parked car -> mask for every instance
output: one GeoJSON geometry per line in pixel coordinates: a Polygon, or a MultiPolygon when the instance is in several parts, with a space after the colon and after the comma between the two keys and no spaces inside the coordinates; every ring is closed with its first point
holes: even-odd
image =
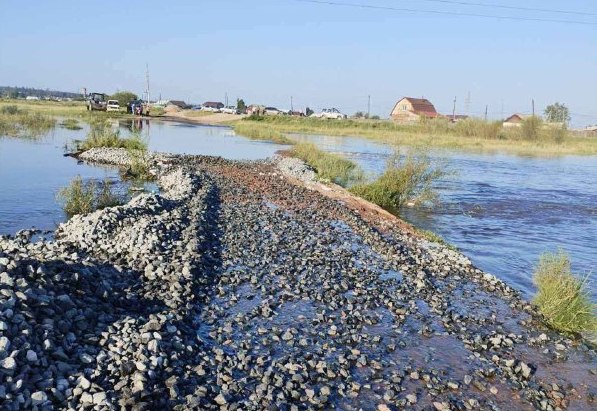
{"type": "Polygon", "coordinates": [[[106,111],[107,109],[106,95],[102,93],[90,93],[87,102],[87,110],[90,111],[96,110],[99,111],[106,111]]]}
{"type": "Polygon", "coordinates": [[[108,112],[113,111],[120,111],[120,106],[118,100],[108,100],[107,102],[106,109],[108,112]]]}
{"type": "Polygon", "coordinates": [[[274,107],[265,107],[264,112],[265,115],[277,115],[281,113],[281,111],[274,107]]]}
{"type": "Polygon", "coordinates": [[[334,108],[325,108],[319,113],[315,113],[311,115],[311,117],[315,117],[329,119],[346,119],[347,115],[340,112],[338,109],[334,108]]]}
{"type": "Polygon", "coordinates": [[[202,106],[201,110],[204,111],[210,112],[214,112],[218,113],[219,112],[225,107],[223,103],[219,102],[205,102],[202,106]]]}
{"type": "Polygon", "coordinates": [[[236,107],[232,106],[228,106],[226,107],[225,107],[220,110],[222,113],[231,114],[240,114],[240,112],[236,107]]]}

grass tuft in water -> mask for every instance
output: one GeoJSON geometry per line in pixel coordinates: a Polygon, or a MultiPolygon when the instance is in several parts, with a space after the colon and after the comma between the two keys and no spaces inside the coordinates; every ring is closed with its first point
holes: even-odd
{"type": "Polygon", "coordinates": [[[363,177],[363,173],[361,169],[357,164],[338,155],[327,153],[317,148],[317,146],[311,143],[298,143],[291,148],[291,155],[300,159],[315,169],[319,178],[323,180],[327,180],[343,186],[349,185],[355,182],[361,181],[363,177]]]}
{"type": "Polygon", "coordinates": [[[113,131],[108,121],[101,119],[91,122],[91,129],[86,139],[80,144],[80,149],[84,150],[88,150],[92,148],[99,148],[103,147],[108,148],[124,148],[130,150],[134,150],[147,151],[147,143],[143,140],[139,134],[135,133],[127,138],[120,137],[119,131],[113,131]]]}
{"type": "Polygon", "coordinates": [[[66,129],[71,130],[81,130],[83,127],[79,125],[79,124],[78,120],[71,118],[63,120],[60,124],[60,126],[66,129]]]}
{"type": "Polygon", "coordinates": [[[572,274],[568,255],[560,249],[557,253],[546,253],[541,256],[535,271],[533,279],[538,291],[533,302],[538,306],[539,310],[545,317],[548,323],[557,330],[565,332],[578,333],[589,333],[594,335],[597,331],[596,305],[591,302],[588,289],[589,275],[581,279],[572,274]]]}
{"type": "Polygon", "coordinates": [[[108,179],[104,180],[99,189],[96,182],[92,181],[84,182],[80,176],[76,176],[68,186],[61,189],[58,194],[58,198],[63,204],[63,209],[69,218],[78,214],[86,214],[102,208],[110,207],[122,204],[121,198],[112,191],[112,184],[108,179]]]}
{"type": "Polygon", "coordinates": [[[149,159],[145,150],[134,149],[128,148],[127,150],[129,157],[131,160],[131,164],[124,174],[122,176],[126,179],[130,179],[140,181],[151,181],[155,180],[155,175],[151,173],[149,159]]]}
{"type": "Polygon", "coordinates": [[[437,194],[433,188],[433,183],[448,174],[442,167],[433,165],[429,156],[425,152],[410,153],[404,157],[396,153],[388,159],[385,172],[376,180],[370,183],[366,183],[353,186],[350,190],[352,193],[378,205],[394,214],[398,214],[400,209],[408,203],[415,205],[428,202],[436,202],[437,194]]]}

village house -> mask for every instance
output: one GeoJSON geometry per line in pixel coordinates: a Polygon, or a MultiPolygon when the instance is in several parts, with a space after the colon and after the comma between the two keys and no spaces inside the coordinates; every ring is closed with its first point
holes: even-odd
{"type": "Polygon", "coordinates": [[[512,115],[505,120],[504,119],[503,126],[506,127],[519,127],[523,124],[521,123],[530,116],[517,113],[512,115]]]}
{"type": "Polygon", "coordinates": [[[166,104],[167,109],[169,107],[171,108],[176,107],[180,109],[185,109],[189,107],[184,101],[173,100],[169,100],[166,104]]]}
{"type": "Polygon", "coordinates": [[[436,118],[439,116],[433,104],[429,100],[422,98],[404,97],[396,103],[390,115],[391,119],[397,122],[405,124],[414,123],[418,121],[422,118],[436,118]]]}

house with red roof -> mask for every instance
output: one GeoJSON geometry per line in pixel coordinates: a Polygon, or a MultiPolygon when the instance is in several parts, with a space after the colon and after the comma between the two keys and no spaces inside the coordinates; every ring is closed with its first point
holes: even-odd
{"type": "Polygon", "coordinates": [[[395,121],[400,123],[407,124],[418,122],[420,118],[436,118],[440,116],[437,112],[433,104],[429,100],[422,98],[404,97],[396,103],[390,115],[390,118],[395,121]]]}

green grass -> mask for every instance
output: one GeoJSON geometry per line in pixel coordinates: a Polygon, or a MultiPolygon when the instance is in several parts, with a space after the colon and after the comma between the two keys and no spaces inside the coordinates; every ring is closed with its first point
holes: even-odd
{"type": "Polygon", "coordinates": [[[355,163],[340,156],[322,151],[311,143],[298,143],[292,147],[290,152],[292,156],[299,158],[309,165],[314,168],[319,178],[323,180],[327,180],[333,182],[342,186],[346,186],[362,180],[363,176],[363,172],[355,163]]]}
{"type": "Polygon", "coordinates": [[[372,182],[359,184],[349,188],[352,193],[378,205],[394,214],[398,215],[401,208],[408,203],[416,205],[428,202],[435,202],[438,196],[431,186],[435,181],[447,174],[443,167],[432,164],[430,157],[425,152],[415,152],[402,157],[398,152],[389,158],[384,172],[379,178],[372,182]]]}
{"type": "Polygon", "coordinates": [[[474,152],[505,153],[520,155],[552,156],[557,155],[597,155],[597,138],[583,137],[566,130],[557,131],[558,136],[554,136],[553,128],[542,125],[539,129],[537,138],[533,138],[532,126],[524,133],[519,127],[503,128],[500,122],[487,122],[477,119],[472,119],[453,124],[445,119],[425,121],[412,125],[403,125],[387,120],[359,119],[335,120],[286,116],[263,116],[258,120],[254,117],[248,117],[234,122],[234,125],[250,124],[255,128],[266,129],[270,132],[316,134],[339,136],[359,136],[396,146],[427,147],[474,152]]]}
{"type": "Polygon", "coordinates": [[[79,148],[82,150],[88,150],[92,148],[106,147],[107,148],[123,148],[133,150],[147,151],[147,143],[136,133],[127,138],[121,138],[119,132],[113,130],[108,122],[103,119],[99,119],[91,123],[91,129],[86,139],[81,142],[79,148]]]}
{"type": "Polygon", "coordinates": [[[121,175],[125,179],[130,179],[138,181],[151,181],[155,180],[155,176],[151,173],[148,160],[146,151],[132,148],[128,148],[127,151],[131,160],[131,166],[121,175]]]}
{"type": "Polygon", "coordinates": [[[246,122],[235,122],[232,126],[236,134],[244,136],[254,140],[262,140],[274,142],[280,144],[292,145],[296,142],[294,141],[282,133],[270,127],[264,127],[246,122]]]}
{"type": "Polygon", "coordinates": [[[86,214],[102,208],[115,206],[123,203],[119,197],[112,192],[112,185],[109,180],[105,180],[99,189],[97,185],[94,181],[83,182],[81,177],[77,175],[68,186],[60,190],[58,194],[58,198],[63,204],[63,209],[69,218],[78,214],[86,214]]]}
{"type": "Polygon", "coordinates": [[[35,138],[43,135],[50,131],[55,125],[55,120],[49,116],[23,109],[16,105],[2,105],[0,108],[0,136],[35,138]]]}
{"type": "Polygon", "coordinates": [[[71,130],[79,130],[83,128],[79,125],[79,121],[73,118],[69,118],[64,120],[60,123],[60,126],[66,129],[71,130]]]}
{"type": "Polygon", "coordinates": [[[589,275],[581,279],[572,274],[569,259],[566,253],[561,250],[557,253],[546,253],[542,255],[533,277],[534,282],[537,287],[537,293],[533,302],[538,306],[539,310],[553,328],[564,332],[593,334],[597,332],[597,326],[596,305],[591,302],[587,285],[589,280],[589,275]]]}

